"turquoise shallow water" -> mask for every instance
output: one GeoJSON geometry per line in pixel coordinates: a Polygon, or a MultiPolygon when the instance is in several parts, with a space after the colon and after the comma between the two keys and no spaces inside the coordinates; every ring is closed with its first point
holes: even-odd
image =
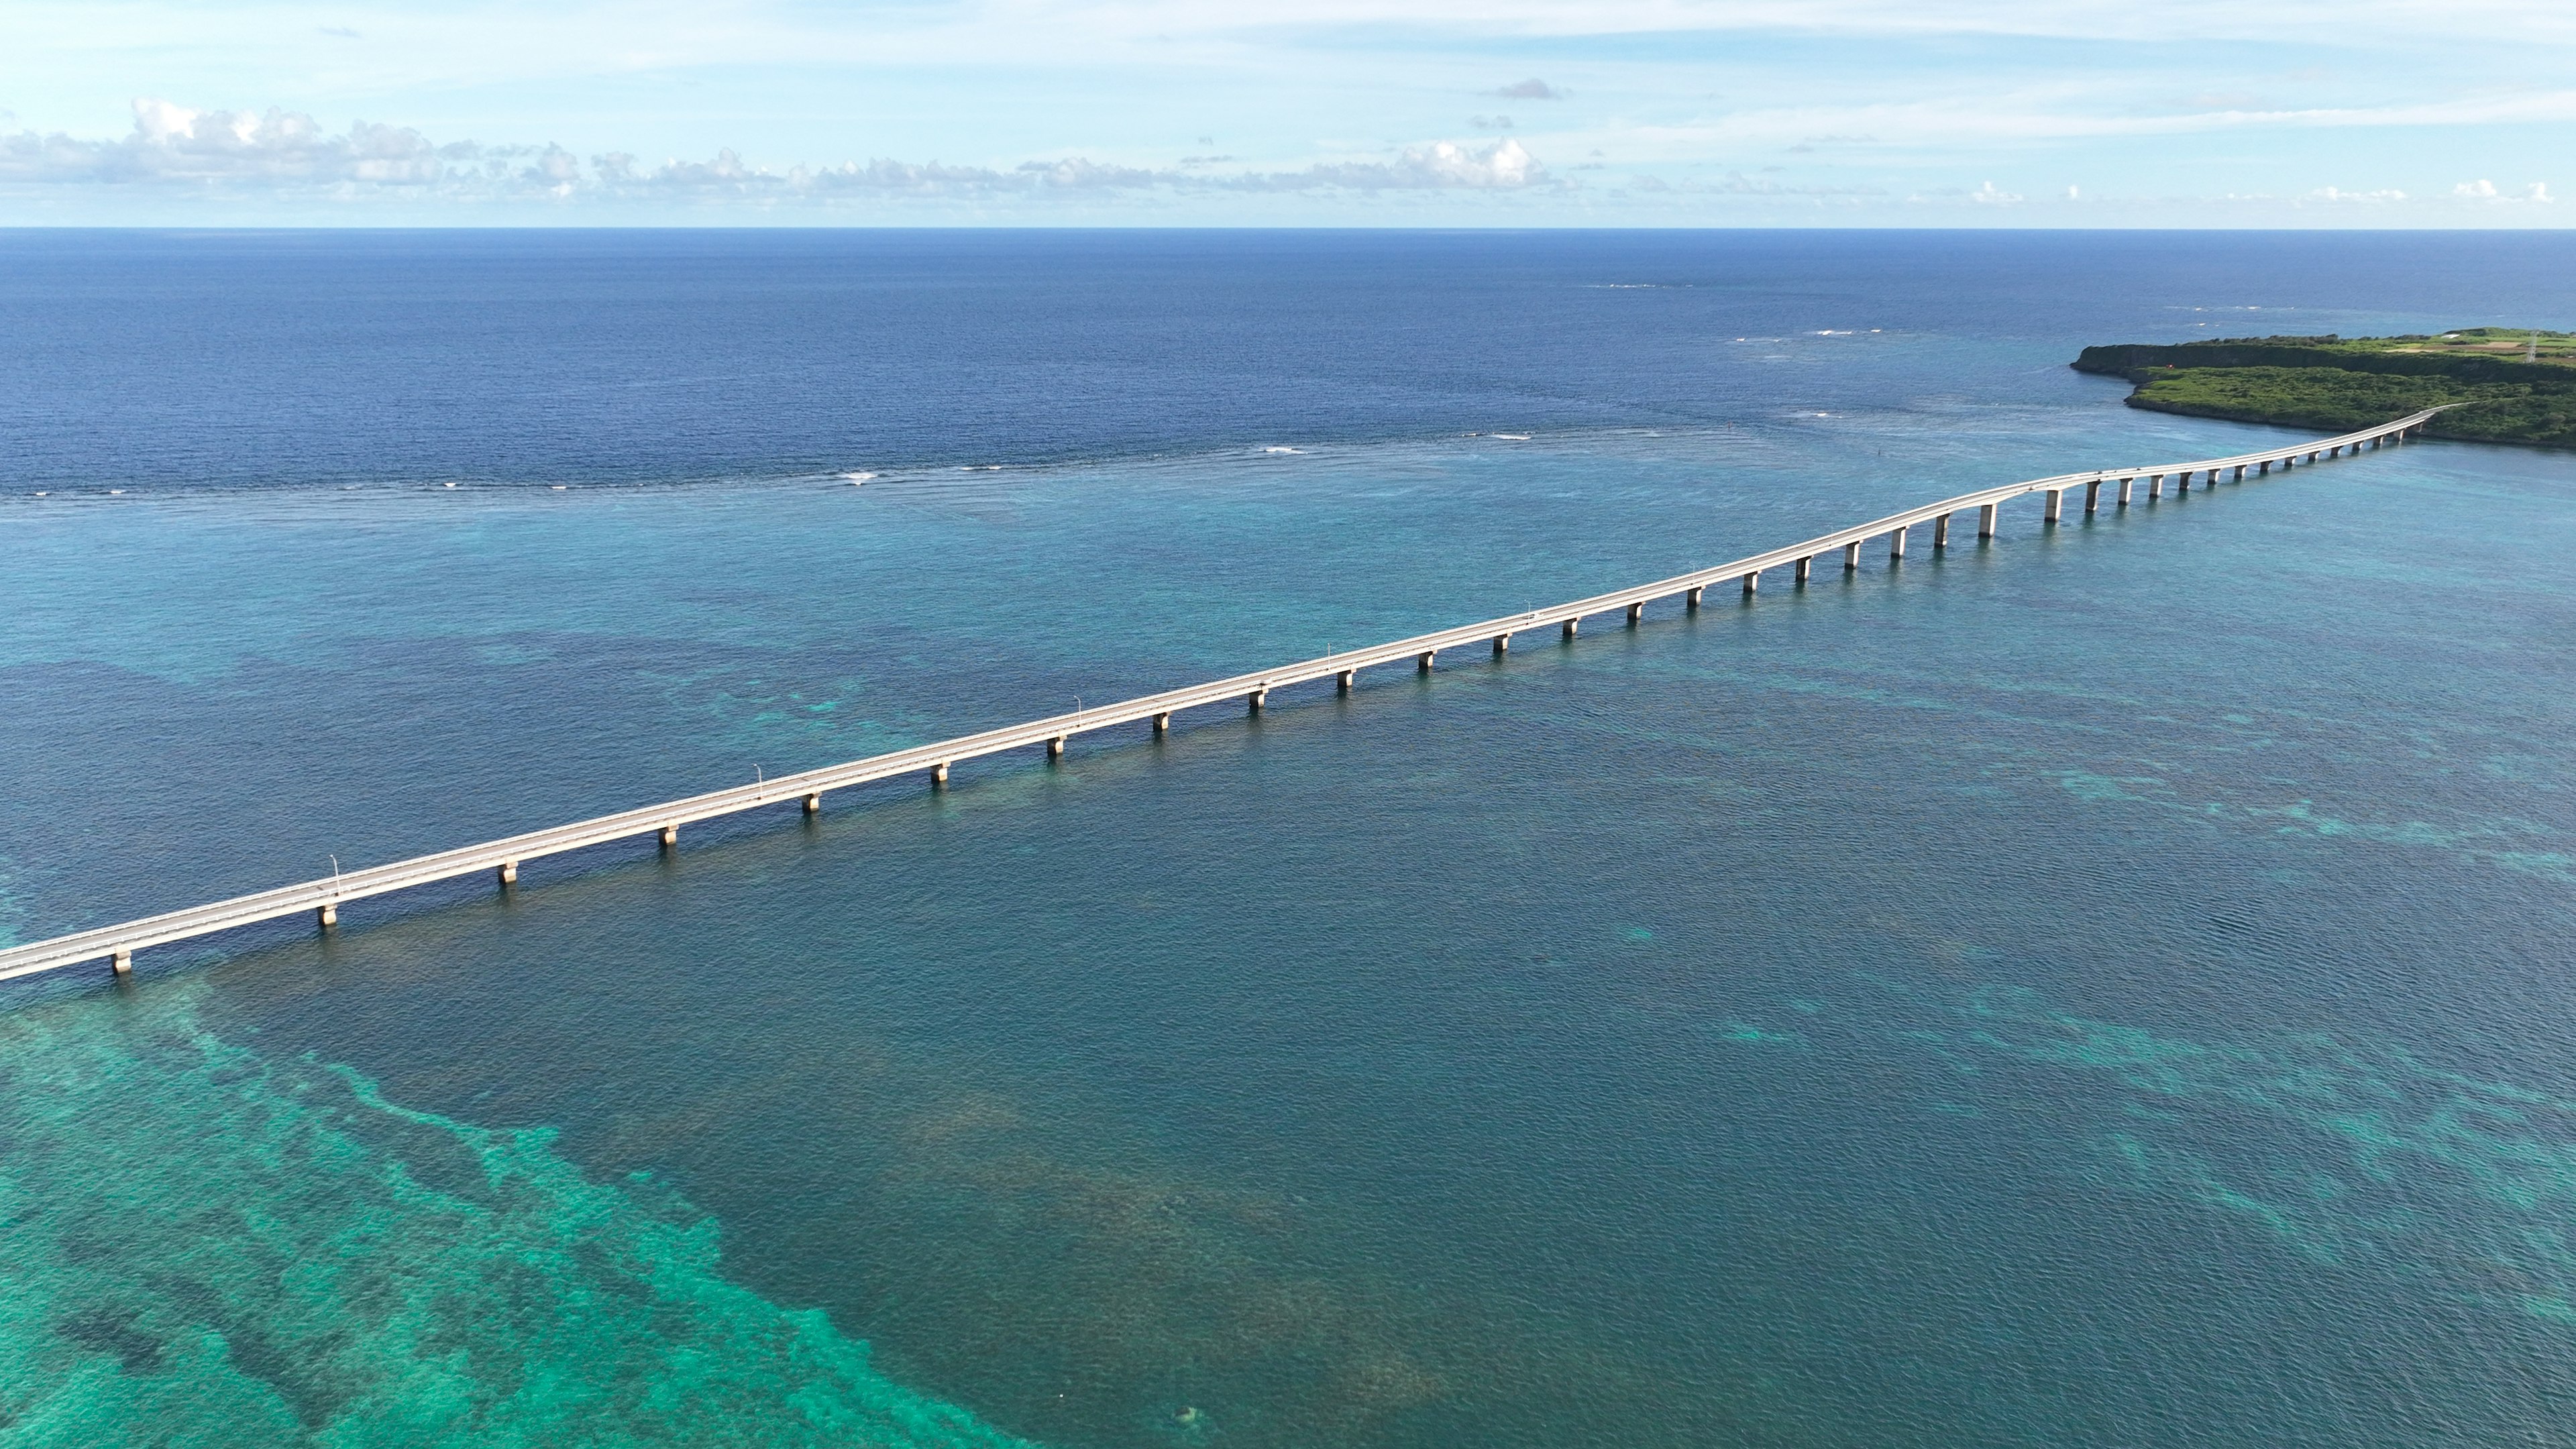
{"type": "MultiPolygon", "coordinates": [[[[2283,1445],[2564,1443],[2576,1370],[2576,1039],[2568,994],[2571,465],[2555,456],[2424,445],[2041,530],[2027,510],[2001,540],[1583,637],[1275,700],[1271,712],[962,769],[948,793],[894,786],[649,849],[530,866],[523,888],[357,906],[328,940],[295,927],[146,958],[140,980],[24,989],[0,1031],[11,1351],[0,1432],[24,1442],[331,1442],[450,1436],[628,1443],[2283,1445]]],[[[232,487],[134,480],[4,503],[0,887],[20,937],[634,802],[1666,573],[1984,482],[2111,460],[2231,452],[2256,431],[2128,412],[2054,340],[1902,324],[1907,298],[1879,297],[1854,335],[1708,344],[1729,417],[1535,430],[1532,441],[1271,433],[1145,459],[888,466],[864,487],[794,471],[741,482],[232,487]]]]}

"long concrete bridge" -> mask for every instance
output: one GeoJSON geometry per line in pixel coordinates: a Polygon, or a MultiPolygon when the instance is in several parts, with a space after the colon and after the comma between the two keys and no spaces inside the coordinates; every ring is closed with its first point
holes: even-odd
{"type": "Polygon", "coordinates": [[[1330,677],[1348,691],[1365,668],[1409,662],[1427,672],[1443,651],[1482,647],[1501,655],[1516,634],[1554,627],[1570,640],[1587,617],[1617,615],[1636,626],[1648,604],[1676,598],[1696,609],[1706,589],[1733,584],[1752,596],[1765,572],[1784,569],[1806,584],[1817,561],[1839,555],[1843,570],[1858,568],[1865,545],[1884,540],[1892,561],[1903,558],[1912,531],[1928,523],[1931,548],[1947,548],[1954,518],[1974,512],[1978,539],[1995,537],[2005,503],[2039,494],[2043,526],[2059,522],[2068,495],[2081,491],[2084,512],[2131,505],[2142,482],[2146,498],[2270,473],[2398,443],[2442,409],[2436,408],[2342,436],[2217,459],[2068,474],[2015,483],[1929,503],[1805,541],[1696,571],[1579,600],[762,781],[98,928],[0,950],[0,981],[100,960],[127,974],[137,951],[307,912],[329,929],[346,903],[487,871],[508,889],[526,861],[625,839],[655,836],[663,848],[676,848],[682,827],[713,818],[789,803],[815,814],[829,791],[916,774],[942,787],[955,763],[1036,746],[1052,761],[1062,756],[1070,737],[1145,721],[1160,735],[1180,711],[1234,702],[1259,712],[1272,691],[1330,677]]]}

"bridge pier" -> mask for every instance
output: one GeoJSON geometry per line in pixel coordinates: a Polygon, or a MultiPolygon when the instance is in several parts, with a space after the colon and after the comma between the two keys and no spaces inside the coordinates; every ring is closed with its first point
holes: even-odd
{"type": "Polygon", "coordinates": [[[1562,622],[1562,638],[1568,640],[1576,638],[1578,631],[1578,619],[1570,617],[1562,622]]]}
{"type": "Polygon", "coordinates": [[[1749,598],[1756,594],[1761,576],[1760,570],[1749,572],[1742,576],[1742,594],[1749,598]]]}
{"type": "Polygon", "coordinates": [[[1050,738],[1047,742],[1046,753],[1050,763],[1058,761],[1063,757],[1066,747],[1066,736],[1059,735],[1050,738]]]}
{"type": "Polygon", "coordinates": [[[1426,673],[1433,671],[1436,651],[1425,651],[1418,656],[1417,667],[1419,672],[1426,673]]]}
{"type": "Polygon", "coordinates": [[[514,861],[503,861],[496,871],[498,885],[504,889],[514,885],[518,878],[518,863],[514,861]]]}
{"type": "Polygon", "coordinates": [[[1688,588],[1684,593],[1686,608],[1695,610],[1700,607],[1704,590],[1704,586],[1688,588]]]}
{"type": "Polygon", "coordinates": [[[2098,512],[2102,480],[2096,479],[2087,484],[2084,512],[2089,515],[2098,512]]]}
{"type": "Polygon", "coordinates": [[[337,921],[336,902],[324,904],[317,908],[316,914],[318,928],[327,929],[336,927],[337,921]]]}
{"type": "Polygon", "coordinates": [[[2272,465],[2268,459],[2257,464],[2257,476],[2267,476],[2272,465]]]}
{"type": "Polygon", "coordinates": [[[1165,734],[1169,731],[1172,715],[1169,711],[1155,713],[1152,723],[1153,733],[1158,736],[1165,734]]]}
{"type": "Polygon", "coordinates": [[[931,779],[934,789],[945,787],[949,779],[950,767],[949,762],[940,762],[935,764],[931,772],[931,779]]]}
{"type": "Polygon", "coordinates": [[[807,792],[802,803],[802,813],[809,817],[819,814],[822,807],[822,792],[818,791],[807,792]]]}
{"type": "Polygon", "coordinates": [[[1999,503],[1980,504],[1978,536],[1980,540],[1992,539],[1997,536],[1999,503]]]}
{"type": "Polygon", "coordinates": [[[1861,543],[1857,540],[1844,545],[1843,558],[1843,566],[1846,572],[1856,570],[1858,566],[1861,543]]]}
{"type": "Polygon", "coordinates": [[[111,965],[114,975],[121,977],[130,975],[132,971],[133,951],[129,948],[118,948],[112,954],[111,965]]]}
{"type": "Polygon", "coordinates": [[[2233,480],[2240,483],[2244,480],[2245,472],[2245,465],[2237,465],[2233,471],[2233,480]]]}
{"type": "Polygon", "coordinates": [[[1497,656],[1504,655],[1508,650],[1511,635],[1507,632],[1497,635],[1492,642],[1492,653],[1497,656]]]}
{"type": "Polygon", "coordinates": [[[2118,507],[2124,509],[2131,506],[2134,477],[2123,477],[2120,481],[2116,501],[2118,507]]]}
{"type": "Polygon", "coordinates": [[[1357,670],[1353,668],[1340,671],[1337,676],[1337,688],[1343,692],[1349,692],[1355,688],[1357,670]]]}
{"type": "Polygon", "coordinates": [[[2044,491],[2043,522],[2049,524],[2057,523],[2061,520],[2063,489],[2051,489],[2044,491]]]}
{"type": "Polygon", "coordinates": [[[1641,623],[1644,604],[1639,602],[1628,604],[1626,612],[1626,621],[1632,627],[1641,623]]]}
{"type": "Polygon", "coordinates": [[[1248,713],[1257,714],[1261,712],[1264,706],[1268,687],[1266,685],[1252,691],[1247,695],[1248,707],[1248,713]]]}
{"type": "Polygon", "coordinates": [[[1806,556],[1795,560],[1795,583],[1802,586],[1809,582],[1812,568],[1813,556],[1806,556]]]}
{"type": "Polygon", "coordinates": [[[2156,500],[2161,498],[2163,490],[2163,474],[2151,475],[2148,497],[2152,500],[2156,500]]]}
{"type": "Polygon", "coordinates": [[[1935,517],[1932,545],[1937,552],[1947,548],[1949,530],[1952,514],[1944,513],[1935,517]]]}
{"type": "Polygon", "coordinates": [[[1891,531],[1889,538],[1889,556],[1892,562],[1900,560],[1904,557],[1909,529],[1903,527],[1899,527],[1891,531]]]}
{"type": "Polygon", "coordinates": [[[678,824],[672,823],[663,825],[659,833],[659,845],[665,849],[675,848],[678,840],[678,824]]]}

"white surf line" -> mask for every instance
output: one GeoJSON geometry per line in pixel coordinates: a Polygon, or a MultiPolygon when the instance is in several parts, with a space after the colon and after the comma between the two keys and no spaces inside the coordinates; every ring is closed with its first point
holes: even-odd
{"type": "Polygon", "coordinates": [[[2154,498],[2170,478],[2184,491],[2204,472],[2213,487],[2222,471],[2241,477],[2401,441],[2442,409],[2436,408],[2347,435],[2225,458],[2060,475],[1959,495],[1768,552],[1615,592],[857,760],[193,907],[0,949],[0,981],[104,959],[125,974],[136,951],[309,911],[328,929],[345,903],[490,870],[507,887],[525,861],[648,834],[675,848],[680,826],[789,801],[816,813],[825,792],[921,772],[942,786],[955,763],[1040,744],[1054,760],[1072,736],[1150,719],[1159,735],[1176,712],[1239,699],[1258,712],[1271,690],[1330,676],[1348,690],[1361,669],[1410,660],[1426,671],[1442,650],[1484,644],[1503,654],[1514,634],[1555,625],[1571,638],[1583,617],[1619,610],[1634,624],[1648,603],[1677,596],[1696,608],[1707,586],[1737,580],[1750,595],[1764,570],[1792,566],[1803,583],[1815,559],[1841,549],[1845,568],[1856,568],[1863,543],[1885,535],[1893,558],[1901,558],[1909,528],[1930,521],[1936,548],[1946,546],[1950,516],[1977,508],[1980,538],[1994,536],[2002,503],[2032,493],[2044,494],[2043,523],[2057,522],[2065,492],[2086,489],[2087,512],[2097,511],[2105,485],[2118,485],[2118,506],[2127,506],[2136,480],[2147,479],[2154,498]]]}

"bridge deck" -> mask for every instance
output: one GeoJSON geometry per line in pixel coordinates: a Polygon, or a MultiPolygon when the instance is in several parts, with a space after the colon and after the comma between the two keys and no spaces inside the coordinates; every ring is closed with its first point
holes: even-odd
{"type": "Polygon", "coordinates": [[[525,861],[643,835],[665,834],[689,823],[782,803],[815,802],[823,792],[915,773],[944,774],[953,763],[1035,745],[1056,749],[1075,736],[1223,702],[1258,698],[1270,690],[1478,644],[1501,644],[1517,633],[1629,608],[1741,580],[1968,510],[1992,507],[2034,493],[2052,494],[2141,478],[2182,477],[2282,464],[2400,440],[2439,411],[2438,407],[2347,435],[2223,458],[2058,475],[1958,495],[1787,546],[1677,576],[1545,608],[1370,646],[735,787],[21,945],[0,950],[0,981],[108,958],[122,972],[135,951],[308,911],[334,918],[340,904],[484,871],[510,871],[525,861]]]}

